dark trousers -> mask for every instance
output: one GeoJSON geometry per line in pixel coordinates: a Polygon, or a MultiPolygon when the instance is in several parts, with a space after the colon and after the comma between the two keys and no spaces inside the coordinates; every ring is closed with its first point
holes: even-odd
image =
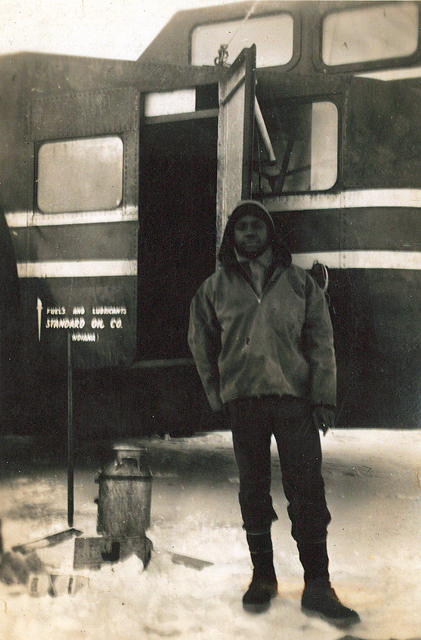
{"type": "Polygon", "coordinates": [[[240,480],[239,500],[245,531],[252,534],[268,532],[277,516],[273,508],[270,492],[271,480],[271,437],[275,437],[281,466],[283,487],[288,503],[288,512],[292,525],[291,535],[300,544],[313,544],[326,540],[327,526],[331,519],[326,503],[323,477],[321,473],[322,456],[319,432],[312,421],[309,401],[289,396],[283,397],[267,396],[245,398],[230,402],[228,406],[234,449],[240,480]]]}

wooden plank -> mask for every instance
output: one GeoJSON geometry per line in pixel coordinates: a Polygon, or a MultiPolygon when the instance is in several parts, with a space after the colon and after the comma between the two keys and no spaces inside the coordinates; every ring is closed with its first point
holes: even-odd
{"type": "Polygon", "coordinates": [[[214,565],[212,564],[214,563],[207,561],[188,556],[178,554],[174,553],[171,553],[172,561],[175,564],[182,564],[185,566],[193,568],[197,570],[200,570],[206,567],[214,565]]]}
{"type": "Polygon", "coordinates": [[[42,597],[48,595],[52,597],[57,597],[63,595],[68,595],[73,596],[81,589],[89,584],[89,578],[81,576],[54,574],[30,574],[28,582],[28,594],[32,597],[42,597]]]}
{"type": "Polygon", "coordinates": [[[145,567],[149,562],[153,544],[147,537],[122,537],[100,536],[102,537],[80,538],[75,539],[74,559],[73,568],[76,570],[87,568],[93,570],[98,570],[105,564],[111,564],[119,561],[123,561],[131,556],[135,555],[141,559],[145,567]]]}
{"type": "Polygon", "coordinates": [[[71,527],[70,529],[54,534],[45,537],[25,544],[17,545],[12,547],[12,551],[21,553],[25,555],[39,549],[54,546],[74,537],[82,535],[83,532],[71,527]]]}

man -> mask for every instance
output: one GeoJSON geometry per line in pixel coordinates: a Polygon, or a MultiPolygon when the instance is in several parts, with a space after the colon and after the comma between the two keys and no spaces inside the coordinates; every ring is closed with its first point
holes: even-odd
{"type": "Polygon", "coordinates": [[[358,614],[340,603],[330,583],[326,542],[328,524],[331,518],[326,503],[321,467],[320,428],[325,432],[334,425],[334,409],[336,401],[336,369],[331,320],[323,292],[307,272],[291,264],[291,255],[277,233],[269,212],[258,201],[242,201],[233,211],[226,226],[218,258],[221,266],[200,287],[191,303],[189,334],[189,345],[210,404],[214,411],[224,411],[229,417],[240,480],[239,502],[253,566],[253,579],[243,598],[244,609],[257,612],[266,610],[277,592],[270,524],[277,519],[270,494],[271,474],[270,437],[275,436],[281,464],[283,488],[288,502],[288,512],[304,572],[305,587],[302,596],[302,609],[312,615],[318,615],[339,626],[346,626],[360,621],[358,614]]]}

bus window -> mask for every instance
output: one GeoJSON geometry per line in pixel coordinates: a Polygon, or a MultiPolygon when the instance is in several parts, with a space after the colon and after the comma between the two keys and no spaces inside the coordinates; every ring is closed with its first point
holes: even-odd
{"type": "Polygon", "coordinates": [[[310,145],[311,151],[310,190],[325,190],[333,186],[337,178],[338,150],[338,114],[336,106],[332,103],[328,102],[320,102],[312,104],[311,127],[311,141],[310,145]]]}
{"type": "Polygon", "coordinates": [[[53,213],[108,210],[118,207],[122,200],[123,178],[123,143],[121,137],[111,137],[87,138],[44,143],[40,146],[38,154],[38,173],[37,204],[40,211],[44,213],[53,213]]]}
{"type": "Polygon", "coordinates": [[[333,12],[325,17],[322,28],[322,59],[325,64],[331,66],[344,65],[396,58],[408,57],[416,52],[418,45],[419,21],[419,10],[417,4],[413,2],[406,2],[390,3],[384,2],[374,6],[352,8],[348,10],[333,12]]]}
{"type": "MultiPolygon", "coordinates": [[[[277,162],[276,171],[271,173],[271,178],[266,181],[264,168],[259,179],[259,185],[253,188],[268,193],[315,191],[326,190],[333,187],[337,179],[338,155],[338,112],[335,104],[327,101],[294,105],[290,104],[278,105],[270,110],[266,108],[262,110],[277,162]]],[[[263,152],[261,151],[261,166],[264,166],[263,152]]]]}
{"type": "Polygon", "coordinates": [[[145,103],[144,112],[146,117],[150,117],[193,112],[196,110],[196,91],[193,89],[185,89],[169,92],[156,92],[145,94],[145,103]]]}
{"type": "Polygon", "coordinates": [[[257,50],[257,58],[256,63],[257,67],[265,67],[285,65],[291,61],[293,54],[293,40],[294,22],[292,16],[287,13],[282,13],[250,18],[246,21],[242,19],[197,26],[192,32],[191,47],[191,64],[196,65],[214,65],[214,61],[218,56],[218,50],[222,44],[227,44],[229,56],[227,63],[232,64],[243,48],[256,44],[257,50]]]}

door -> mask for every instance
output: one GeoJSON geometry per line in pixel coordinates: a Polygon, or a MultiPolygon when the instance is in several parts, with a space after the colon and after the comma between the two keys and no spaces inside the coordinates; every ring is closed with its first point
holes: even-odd
{"type": "Polygon", "coordinates": [[[256,45],[251,47],[243,50],[228,70],[225,77],[219,83],[218,149],[217,211],[216,217],[217,235],[217,250],[220,245],[227,220],[232,210],[240,200],[252,198],[252,157],[254,133],[255,76],[256,62],[256,45]]]}
{"type": "Polygon", "coordinates": [[[219,85],[219,109],[215,114],[197,111],[179,116],[150,119],[141,130],[140,168],[139,316],[138,320],[139,342],[139,360],[152,364],[182,364],[184,359],[192,360],[187,341],[190,302],[199,286],[215,269],[215,257],[229,213],[239,200],[251,197],[255,67],[256,50],[254,46],[243,50],[231,67],[225,71],[219,85]]]}

